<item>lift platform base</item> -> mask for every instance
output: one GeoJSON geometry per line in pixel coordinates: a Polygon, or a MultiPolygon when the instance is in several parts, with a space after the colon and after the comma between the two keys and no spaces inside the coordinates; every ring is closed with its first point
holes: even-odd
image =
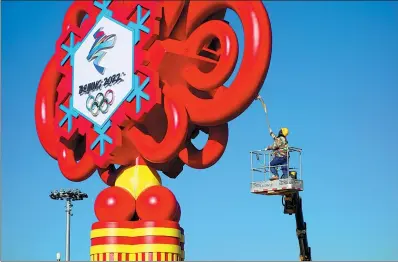
{"type": "Polygon", "coordinates": [[[286,178],[288,179],[282,179],[271,181],[264,181],[252,182],[251,185],[251,192],[255,194],[270,195],[284,195],[294,193],[299,191],[303,191],[303,182],[304,181],[291,178],[286,178]]]}

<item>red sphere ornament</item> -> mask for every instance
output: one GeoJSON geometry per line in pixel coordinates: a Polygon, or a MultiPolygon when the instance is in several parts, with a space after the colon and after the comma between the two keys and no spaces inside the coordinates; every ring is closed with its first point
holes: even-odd
{"type": "Polygon", "coordinates": [[[174,195],[170,190],[165,187],[161,186],[153,186],[148,188],[140,194],[137,200],[137,213],[140,219],[145,220],[174,220],[177,208],[177,201],[174,195]]]}
{"type": "Polygon", "coordinates": [[[122,188],[113,186],[105,189],[98,195],[96,199],[94,204],[95,214],[99,221],[128,221],[134,216],[135,212],[135,207],[136,205],[135,200],[131,194],[126,190],[122,188]]]}

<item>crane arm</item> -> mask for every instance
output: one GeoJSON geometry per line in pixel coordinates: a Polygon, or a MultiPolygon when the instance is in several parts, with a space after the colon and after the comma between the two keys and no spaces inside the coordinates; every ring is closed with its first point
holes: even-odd
{"type": "Polygon", "coordinates": [[[306,223],[304,220],[302,206],[302,199],[299,195],[299,193],[296,193],[295,195],[296,201],[296,211],[295,215],[296,221],[296,231],[299,243],[300,251],[300,260],[303,261],[311,261],[311,249],[308,244],[308,242],[306,230],[306,223]]]}
{"type": "Polygon", "coordinates": [[[284,213],[290,214],[295,213],[296,225],[296,231],[299,244],[300,252],[300,261],[312,261],[311,254],[311,249],[308,244],[306,223],[304,220],[302,206],[302,200],[298,193],[299,192],[284,196],[284,204],[283,204],[285,208],[284,213]]]}

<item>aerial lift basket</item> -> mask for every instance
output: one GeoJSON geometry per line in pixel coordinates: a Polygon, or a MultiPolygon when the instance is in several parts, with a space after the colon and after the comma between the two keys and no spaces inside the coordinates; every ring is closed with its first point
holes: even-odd
{"type": "Polygon", "coordinates": [[[289,147],[288,152],[288,160],[287,162],[288,178],[282,178],[280,170],[282,166],[274,166],[277,168],[280,178],[276,180],[271,181],[270,178],[272,175],[270,171],[271,167],[271,163],[273,156],[273,151],[269,150],[258,150],[250,152],[251,158],[251,192],[255,194],[272,195],[284,195],[293,193],[303,191],[303,186],[301,162],[302,149],[294,147],[289,147]]]}

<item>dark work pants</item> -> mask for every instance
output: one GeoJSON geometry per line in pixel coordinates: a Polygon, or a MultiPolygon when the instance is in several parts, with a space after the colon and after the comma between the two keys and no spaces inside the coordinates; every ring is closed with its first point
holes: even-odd
{"type": "Polygon", "coordinates": [[[283,174],[281,178],[283,178],[281,179],[287,178],[287,161],[287,157],[274,157],[270,163],[270,164],[272,167],[270,169],[272,174],[278,176],[278,173],[276,167],[277,166],[281,165],[281,169],[283,174]]]}

